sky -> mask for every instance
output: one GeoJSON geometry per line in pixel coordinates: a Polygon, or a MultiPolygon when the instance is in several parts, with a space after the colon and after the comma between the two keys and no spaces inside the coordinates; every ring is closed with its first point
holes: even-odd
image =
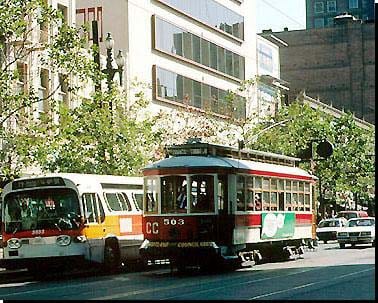
{"type": "Polygon", "coordinates": [[[284,27],[288,27],[289,30],[294,30],[305,29],[306,25],[306,11],[305,0],[256,0],[256,19],[257,33],[261,33],[265,29],[271,29],[274,31],[283,31],[284,27]]]}

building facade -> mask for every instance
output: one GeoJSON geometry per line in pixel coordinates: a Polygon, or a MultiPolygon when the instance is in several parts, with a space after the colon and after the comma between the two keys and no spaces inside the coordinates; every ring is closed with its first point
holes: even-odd
{"type": "Polygon", "coordinates": [[[325,1],[317,0],[306,0],[306,28],[309,29],[315,28],[334,27],[334,17],[343,13],[347,13],[353,15],[354,17],[363,21],[370,20],[374,20],[374,0],[329,0],[325,1]]]}
{"type": "MultiPolygon", "coordinates": [[[[210,110],[216,116],[223,118],[233,117],[244,118],[257,108],[256,93],[247,94],[238,92],[239,85],[245,80],[254,78],[258,74],[255,14],[255,3],[251,1],[229,0],[200,0],[184,1],[162,0],[77,0],[76,19],[77,25],[97,19],[99,26],[99,37],[101,53],[105,54],[104,40],[107,32],[111,32],[115,42],[115,49],[122,49],[127,57],[125,76],[127,86],[135,79],[152,85],[151,96],[153,110],[182,108],[189,105],[193,109],[199,111],[210,110]],[[232,105],[227,101],[227,94],[229,90],[237,93],[232,105]]],[[[276,87],[269,91],[273,97],[278,96],[276,87]]],[[[278,48],[267,40],[274,48],[278,48]]],[[[276,73],[278,67],[274,67],[276,73]]]]}
{"type": "Polygon", "coordinates": [[[309,97],[316,98],[338,109],[353,112],[357,118],[363,119],[375,125],[375,23],[359,21],[348,14],[335,18],[335,27],[331,28],[276,32],[275,33],[264,31],[261,35],[273,42],[277,41],[269,38],[272,34],[285,42],[287,46],[280,45],[281,78],[290,83],[289,99],[293,100],[298,93],[304,90],[309,97]]]}

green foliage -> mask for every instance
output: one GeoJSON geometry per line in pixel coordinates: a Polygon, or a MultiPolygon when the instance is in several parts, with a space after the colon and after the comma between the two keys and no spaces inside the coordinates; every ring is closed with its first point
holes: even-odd
{"type": "MultiPolygon", "coordinates": [[[[321,159],[315,154],[315,163],[314,174],[320,178],[322,185],[323,192],[329,192],[335,200],[337,193],[351,191],[367,198],[367,189],[374,186],[374,134],[374,130],[366,130],[357,126],[352,114],[345,114],[339,118],[335,118],[320,111],[312,109],[308,106],[297,102],[281,109],[275,121],[278,126],[262,131],[270,126],[262,124],[255,129],[254,134],[260,134],[255,143],[247,142],[247,147],[260,150],[274,152],[293,156],[297,156],[313,142],[314,151],[319,141],[326,139],[334,145],[333,155],[326,159],[321,159]],[[280,121],[285,121],[285,123],[278,125],[280,121]]],[[[310,163],[303,163],[304,168],[310,169],[310,163]]]]}
{"type": "Polygon", "coordinates": [[[141,170],[154,156],[151,146],[159,139],[157,134],[151,131],[155,120],[150,116],[141,117],[140,113],[146,105],[144,98],[138,99],[128,108],[122,107],[126,102],[125,96],[113,90],[107,93],[98,93],[90,100],[84,100],[76,109],[70,109],[63,105],[59,109],[59,124],[49,117],[42,123],[29,124],[29,129],[18,139],[26,145],[24,149],[19,151],[23,158],[38,165],[45,171],[73,172],[123,175],[136,175],[141,174],[141,170]]]}
{"type": "Polygon", "coordinates": [[[32,113],[31,106],[38,102],[47,102],[53,111],[57,101],[53,99],[54,93],[59,90],[63,82],[68,86],[68,90],[74,98],[80,87],[79,83],[84,85],[90,80],[102,78],[92,59],[93,51],[83,51],[86,42],[79,33],[85,32],[85,28],[75,29],[66,24],[61,12],[51,7],[42,0],[7,0],[0,2],[0,144],[0,176],[11,178],[27,167],[34,160],[24,156],[26,150],[34,151],[33,141],[29,142],[30,146],[20,141],[19,136],[25,136],[26,127],[29,122],[35,123],[32,113]],[[64,75],[60,84],[52,86],[48,96],[41,99],[35,87],[31,84],[37,76],[29,71],[16,69],[18,63],[27,63],[31,69],[35,64],[48,67],[51,73],[59,72],[64,75]],[[17,83],[23,79],[23,86],[17,83]],[[67,81],[69,77],[72,81],[67,81]]]}

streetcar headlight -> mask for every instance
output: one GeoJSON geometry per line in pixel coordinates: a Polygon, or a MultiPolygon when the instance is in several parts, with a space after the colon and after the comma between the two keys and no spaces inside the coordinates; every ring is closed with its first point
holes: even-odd
{"type": "Polygon", "coordinates": [[[20,240],[16,238],[12,238],[7,241],[7,246],[12,249],[17,249],[21,247],[21,245],[22,245],[20,240]]]}
{"type": "Polygon", "coordinates": [[[61,235],[56,238],[56,243],[61,246],[66,246],[70,244],[71,242],[71,237],[67,235],[61,235]]]}

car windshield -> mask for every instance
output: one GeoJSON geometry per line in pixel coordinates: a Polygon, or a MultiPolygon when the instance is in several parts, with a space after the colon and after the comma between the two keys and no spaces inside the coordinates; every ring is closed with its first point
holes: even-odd
{"type": "Polygon", "coordinates": [[[319,227],[340,227],[341,225],[340,221],[336,220],[329,220],[325,221],[321,221],[318,226],[319,227]]]}
{"type": "Polygon", "coordinates": [[[4,203],[4,214],[5,232],[10,233],[14,233],[18,231],[22,231],[40,229],[56,229],[60,230],[75,229],[79,228],[79,221],[80,214],[79,201],[77,195],[72,189],[64,188],[57,189],[50,188],[48,189],[42,189],[11,193],[5,196],[4,203]]]}
{"type": "Polygon", "coordinates": [[[375,220],[373,219],[358,219],[356,220],[352,220],[348,221],[347,225],[348,227],[363,226],[374,226],[375,224],[375,220]]]}

